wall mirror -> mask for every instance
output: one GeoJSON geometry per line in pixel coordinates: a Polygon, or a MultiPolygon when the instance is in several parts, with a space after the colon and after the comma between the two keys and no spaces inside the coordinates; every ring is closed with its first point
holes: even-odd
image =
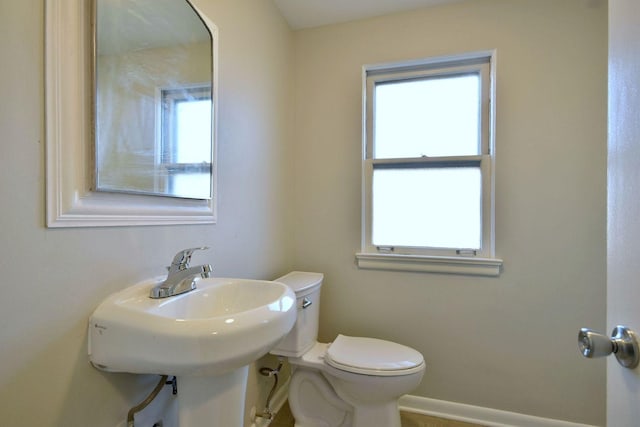
{"type": "Polygon", "coordinates": [[[212,132],[212,38],[208,28],[187,0],[93,0],[94,34],[94,87],[95,189],[99,191],[114,191],[208,200],[211,196],[212,132]]]}
{"type": "Polygon", "coordinates": [[[45,102],[47,227],[68,227],[215,223],[217,194],[215,181],[217,114],[217,28],[208,16],[195,3],[184,0],[45,0],[45,102]],[[134,64],[139,70],[130,69],[134,64]]]}

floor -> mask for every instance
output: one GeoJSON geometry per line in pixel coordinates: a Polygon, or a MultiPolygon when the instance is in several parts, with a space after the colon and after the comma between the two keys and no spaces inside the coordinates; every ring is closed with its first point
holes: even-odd
{"type": "MultiPolygon", "coordinates": [[[[402,427],[484,427],[479,425],[458,421],[449,420],[413,413],[401,412],[401,417],[402,427]]],[[[294,420],[287,403],[286,402],[270,425],[270,427],[294,427],[294,420]]]]}

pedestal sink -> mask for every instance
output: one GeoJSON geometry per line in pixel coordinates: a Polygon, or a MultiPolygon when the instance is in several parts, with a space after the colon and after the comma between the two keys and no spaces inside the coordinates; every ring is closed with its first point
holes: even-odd
{"type": "Polygon", "coordinates": [[[99,305],[89,320],[89,359],[94,366],[104,371],[148,374],[175,375],[178,380],[179,427],[242,427],[248,365],[267,353],[292,327],[296,318],[295,295],[286,285],[277,282],[226,278],[208,278],[199,281],[196,290],[169,298],[149,299],[149,290],[159,282],[155,279],[139,283],[110,296],[99,305]]]}

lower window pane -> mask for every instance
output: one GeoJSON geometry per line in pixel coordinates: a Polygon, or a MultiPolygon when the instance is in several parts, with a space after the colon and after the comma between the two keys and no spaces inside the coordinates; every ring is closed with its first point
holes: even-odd
{"type": "Polygon", "coordinates": [[[378,246],[395,246],[467,249],[481,249],[481,205],[481,173],[479,167],[400,169],[375,169],[373,175],[372,214],[372,244],[378,246]]]}
{"type": "Polygon", "coordinates": [[[207,199],[211,198],[211,175],[207,173],[178,173],[170,176],[169,191],[170,194],[178,194],[183,197],[198,199],[207,199]]]}

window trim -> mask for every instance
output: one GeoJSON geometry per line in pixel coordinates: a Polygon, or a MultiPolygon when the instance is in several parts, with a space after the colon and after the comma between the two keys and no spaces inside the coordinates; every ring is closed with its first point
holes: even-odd
{"type": "Polygon", "coordinates": [[[493,276],[500,275],[502,260],[495,257],[495,204],[494,200],[495,176],[494,170],[495,154],[494,140],[495,130],[495,97],[495,63],[496,51],[492,50],[403,62],[363,66],[362,73],[363,91],[362,184],[361,251],[355,254],[358,268],[371,269],[448,273],[493,276]],[[374,169],[384,167],[441,167],[451,163],[460,166],[465,162],[475,163],[480,166],[482,178],[482,247],[478,252],[452,249],[422,248],[381,248],[372,244],[372,181],[374,169]],[[373,122],[372,117],[375,99],[368,103],[376,83],[417,78],[471,74],[475,72],[486,73],[488,79],[482,79],[482,106],[482,119],[481,154],[473,156],[409,158],[396,159],[373,159],[373,122]]]}

